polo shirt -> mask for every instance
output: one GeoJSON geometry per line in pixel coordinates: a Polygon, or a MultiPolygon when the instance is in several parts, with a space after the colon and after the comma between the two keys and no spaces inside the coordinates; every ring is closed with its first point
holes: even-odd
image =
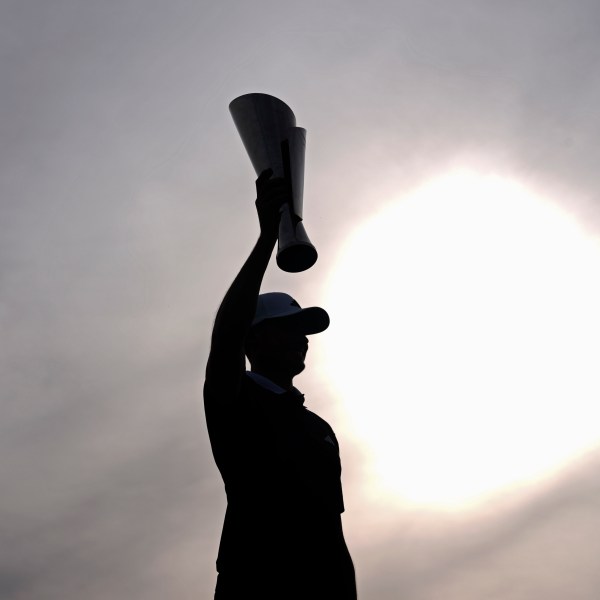
{"type": "Polygon", "coordinates": [[[259,568],[309,570],[323,568],[348,556],[341,532],[340,515],[344,510],[341,482],[341,467],[338,442],[329,424],[304,406],[304,397],[297,389],[285,390],[257,373],[247,373],[243,376],[239,396],[229,403],[220,402],[205,388],[205,402],[208,430],[214,457],[225,484],[227,507],[217,561],[218,573],[253,571],[259,568]]]}

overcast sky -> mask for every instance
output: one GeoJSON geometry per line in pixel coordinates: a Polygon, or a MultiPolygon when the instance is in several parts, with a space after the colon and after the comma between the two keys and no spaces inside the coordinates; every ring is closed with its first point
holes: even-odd
{"type": "MultiPolygon", "coordinates": [[[[214,564],[225,505],[224,489],[211,455],[202,408],[201,387],[213,317],[223,295],[259,233],[254,210],[254,174],[228,111],[229,102],[245,92],[267,92],[287,102],[308,132],[304,214],[307,231],[320,252],[317,264],[304,274],[284,274],[272,264],[263,289],[288,291],[306,306],[326,302],[348,242],[369,218],[456,167],[510,178],[562,210],[592,245],[600,239],[600,112],[600,5],[594,0],[429,0],[204,2],[197,0],[2,0],[0,11],[1,86],[0,119],[0,361],[1,396],[0,443],[0,597],[7,600],[202,600],[211,598],[216,576],[214,564]]],[[[336,313],[331,306],[332,328],[312,343],[307,372],[297,379],[310,407],[331,422],[341,442],[346,505],[344,527],[356,566],[360,598],[378,600],[597,600],[600,583],[600,455],[593,406],[586,404],[586,447],[557,457],[555,467],[524,483],[489,492],[486,502],[458,510],[411,504],[381,492],[369,458],[377,440],[352,428],[357,416],[319,358],[335,351],[336,313]]],[[[377,293],[378,280],[352,322],[364,326],[370,312],[403,314],[403,294],[381,303],[377,293]]],[[[555,320],[575,315],[594,292],[582,286],[555,320]]],[[[598,353],[588,353],[587,389],[588,395],[598,393],[598,353]]],[[[367,372],[362,356],[377,357],[378,349],[355,340],[354,354],[367,372]]],[[[589,348],[598,351],[598,320],[589,312],[589,348]]],[[[589,252],[585,279],[593,281],[599,254],[589,252]]],[[[547,416],[542,408],[536,417],[541,429],[547,416]]],[[[579,400],[565,393],[562,407],[579,400]]],[[[535,427],[528,431],[533,448],[537,444],[535,427]]]]}

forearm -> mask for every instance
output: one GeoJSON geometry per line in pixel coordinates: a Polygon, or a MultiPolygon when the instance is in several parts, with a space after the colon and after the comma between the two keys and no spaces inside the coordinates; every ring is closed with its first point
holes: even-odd
{"type": "Polygon", "coordinates": [[[255,313],[257,300],[264,275],[271,257],[277,239],[276,235],[261,233],[253,249],[225,295],[216,316],[213,334],[213,343],[220,339],[229,341],[233,338],[243,340],[250,326],[255,313]]]}
{"type": "Polygon", "coordinates": [[[256,205],[260,228],[260,234],[257,242],[226,294],[217,313],[212,338],[211,355],[216,349],[218,355],[223,355],[227,361],[230,353],[237,355],[243,348],[243,343],[253,320],[261,284],[278,236],[280,213],[280,207],[289,200],[288,187],[283,179],[271,179],[272,171],[268,169],[261,173],[256,181],[257,193],[256,205]]]}

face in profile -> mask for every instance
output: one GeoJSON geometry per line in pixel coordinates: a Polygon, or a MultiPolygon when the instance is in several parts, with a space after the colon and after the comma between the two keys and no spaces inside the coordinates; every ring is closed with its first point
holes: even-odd
{"type": "Polygon", "coordinates": [[[253,367],[258,367],[266,371],[282,373],[293,377],[303,371],[305,367],[305,360],[308,348],[308,339],[306,335],[294,327],[292,323],[282,318],[265,321],[251,331],[247,345],[248,356],[253,367]]]}

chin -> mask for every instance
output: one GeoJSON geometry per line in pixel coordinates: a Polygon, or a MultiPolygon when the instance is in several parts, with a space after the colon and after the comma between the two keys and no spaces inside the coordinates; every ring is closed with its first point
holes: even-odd
{"type": "Polygon", "coordinates": [[[305,365],[302,361],[302,363],[294,363],[292,364],[288,363],[285,370],[293,377],[299,374],[305,370],[305,365]]]}

